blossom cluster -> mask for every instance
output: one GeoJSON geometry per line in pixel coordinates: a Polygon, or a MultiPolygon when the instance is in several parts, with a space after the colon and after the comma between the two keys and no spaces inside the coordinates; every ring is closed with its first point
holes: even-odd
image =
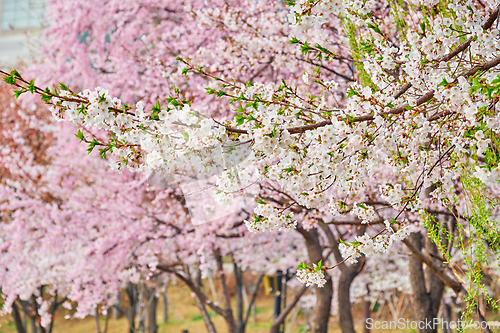
{"type": "Polygon", "coordinates": [[[260,204],[254,209],[254,213],[261,216],[254,216],[254,220],[245,220],[245,224],[250,232],[254,232],[273,231],[277,230],[282,231],[289,231],[295,229],[297,221],[292,220],[293,213],[284,214],[277,208],[269,204],[260,204]]]}
{"type": "Polygon", "coordinates": [[[314,263],[312,268],[305,268],[297,270],[296,276],[299,281],[303,283],[307,286],[315,285],[320,288],[323,287],[326,282],[323,269],[319,266],[314,263]]]}
{"type": "Polygon", "coordinates": [[[367,234],[355,237],[355,241],[351,243],[347,243],[343,242],[339,244],[339,249],[344,259],[349,263],[356,263],[358,258],[362,255],[369,257],[371,257],[379,253],[385,253],[394,242],[400,241],[406,239],[410,233],[414,231],[414,227],[411,225],[400,226],[394,233],[389,221],[385,221],[386,227],[384,230],[390,234],[381,234],[374,236],[370,236],[367,234]]]}

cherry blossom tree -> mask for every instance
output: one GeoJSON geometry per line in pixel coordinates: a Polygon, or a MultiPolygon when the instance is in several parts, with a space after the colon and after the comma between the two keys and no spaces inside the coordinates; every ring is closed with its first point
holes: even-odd
{"type": "MultiPolygon", "coordinates": [[[[497,256],[498,228],[495,218],[498,174],[498,114],[495,108],[499,93],[497,4],[490,2],[411,1],[400,3],[377,1],[288,1],[289,9],[273,2],[179,3],[168,8],[149,2],[129,6],[122,2],[106,2],[109,18],[103,20],[97,2],[83,5],[71,30],[69,21],[59,20],[49,29],[47,53],[55,60],[35,67],[32,73],[48,83],[56,78],[84,91],[78,93],[62,83],[57,89],[42,89],[16,72],[4,73],[6,82],[17,87],[16,94],[37,93],[51,106],[54,117],[110,134],[101,136],[77,134],[91,148],[100,148],[101,155],[111,154],[112,169],[177,174],[186,170],[186,165],[196,165],[196,172],[213,174],[215,150],[229,155],[243,145],[251,147],[240,167],[257,169],[259,187],[253,216],[244,222],[250,232],[296,230],[303,236],[310,260],[298,266],[298,277],[306,283],[324,287],[325,293],[318,293],[313,332],[326,332],[333,285],[328,270],[338,267],[344,275],[344,286],[349,286],[366,259],[389,250],[397,242],[402,241],[413,255],[409,267],[415,302],[422,318],[435,317],[445,284],[470,303],[468,311],[484,319],[474,300],[484,290],[481,267],[497,256]],[[361,224],[357,233],[333,230],[329,224],[361,224]],[[423,263],[432,274],[429,289],[421,281],[423,263]],[[430,242],[420,241],[422,228],[430,242]],[[461,253],[460,263],[452,260],[461,253]],[[86,15],[94,9],[98,16],[86,15]],[[326,263],[332,253],[335,260],[326,263]]],[[[242,184],[232,164],[217,176],[217,200],[228,201],[242,184]]],[[[54,1],[54,15],[63,14],[74,7],[54,1]]]]}
{"type": "MultiPolygon", "coordinates": [[[[279,237],[263,234],[244,235],[249,232],[242,221],[243,217],[231,217],[226,220],[199,226],[192,225],[183,197],[170,190],[158,190],[147,185],[146,178],[127,172],[119,174],[109,169],[98,154],[87,155],[83,147],[74,136],[75,128],[68,123],[57,123],[50,117],[36,117],[45,106],[19,103],[4,90],[2,97],[2,147],[1,212],[2,277],[0,284],[7,301],[3,311],[13,312],[19,332],[23,331],[20,312],[24,311],[32,315],[32,323],[37,324],[36,332],[51,331],[54,310],[63,303],[71,311],[72,305],[66,299],[73,301],[77,306],[71,317],[79,318],[100,312],[104,314],[114,305],[121,290],[126,288],[131,306],[126,313],[131,331],[143,327],[150,306],[142,307],[138,313],[136,304],[148,303],[161,284],[161,276],[170,273],[186,283],[203,302],[199,301],[200,309],[206,315],[205,302],[208,298],[201,289],[195,276],[209,269],[220,274],[224,282],[224,269],[220,267],[222,255],[230,255],[239,269],[271,273],[277,269],[287,270],[293,269],[297,260],[301,260],[300,247],[290,248],[289,244],[300,244],[300,239],[292,239],[288,233],[279,237]],[[254,244],[259,244],[259,250],[250,250],[254,244]],[[195,274],[188,272],[195,267],[195,274]]],[[[223,311],[229,324],[238,325],[243,333],[249,317],[235,319],[230,306],[223,311]]],[[[257,283],[251,296],[254,302],[258,287],[257,283]]],[[[227,295],[227,283],[221,282],[222,288],[227,295]]],[[[214,327],[207,314],[207,325],[214,327]]],[[[211,302],[212,307],[221,310],[219,306],[211,302]]]]}

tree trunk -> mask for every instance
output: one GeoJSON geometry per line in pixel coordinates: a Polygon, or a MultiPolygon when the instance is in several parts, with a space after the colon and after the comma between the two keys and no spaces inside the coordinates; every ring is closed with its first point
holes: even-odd
{"type": "Polygon", "coordinates": [[[237,327],[236,322],[234,318],[232,310],[230,297],[228,288],[225,277],[225,273],[223,267],[222,257],[219,249],[214,249],[214,256],[216,260],[220,283],[223,294],[224,308],[224,313],[223,315],[225,319],[226,323],[228,327],[228,333],[237,333],[237,327]]]}
{"type": "Polygon", "coordinates": [[[216,333],[216,330],[212,321],[207,311],[205,306],[197,296],[195,296],[196,301],[198,308],[199,308],[201,313],[206,327],[208,332],[211,333],[216,333]]]}
{"type": "Polygon", "coordinates": [[[19,299],[20,304],[21,304],[24,316],[24,318],[23,325],[26,331],[27,331],[28,320],[29,316],[29,312],[27,308],[28,304],[28,302],[20,300],[19,299]]]}
{"type": "Polygon", "coordinates": [[[283,323],[286,317],[291,311],[293,309],[300,299],[300,298],[308,288],[304,284],[303,286],[297,293],[292,300],[285,308],[281,313],[278,318],[275,319],[271,328],[270,333],[278,333],[281,323],[283,323]]]}
{"type": "MultiPolygon", "coordinates": [[[[419,323],[419,333],[437,333],[438,324],[434,325],[434,320],[437,316],[444,288],[444,283],[429,269],[424,270],[422,262],[414,255],[411,255],[409,262],[410,277],[413,295],[413,306],[416,319],[419,323]]],[[[409,240],[419,250],[423,248],[422,235],[418,232],[410,235],[409,240]]],[[[426,235],[425,240],[425,247],[428,254],[433,255],[437,254],[437,248],[426,235]]]]}
{"type": "Polygon", "coordinates": [[[325,277],[326,281],[324,287],[320,288],[316,287],[317,302],[314,311],[312,318],[312,333],[327,333],[328,329],[328,323],[330,316],[332,297],[333,299],[333,283],[331,278],[327,273],[325,277]]]}
{"type": "Polygon", "coordinates": [[[166,323],[168,322],[168,301],[167,294],[166,290],[162,292],[163,308],[163,322],[166,323]]]}
{"type": "Polygon", "coordinates": [[[51,321],[48,329],[48,333],[52,333],[54,323],[55,319],[55,313],[57,309],[58,305],[58,294],[56,290],[54,297],[54,300],[51,309],[51,321]]]}
{"type": "Polygon", "coordinates": [[[158,299],[155,294],[154,296],[153,294],[149,310],[148,317],[148,329],[149,333],[157,333],[158,329],[157,321],[156,319],[157,315],[157,311],[158,299]]]}
{"type": "Polygon", "coordinates": [[[370,309],[371,303],[369,299],[370,293],[369,284],[367,284],[366,287],[367,294],[366,294],[364,302],[364,326],[363,333],[369,333],[370,331],[369,327],[368,327],[367,323],[371,316],[370,313],[371,312],[370,309]]]}
{"type": "MultiPolygon", "coordinates": [[[[327,333],[328,329],[328,323],[330,316],[331,305],[333,292],[333,284],[330,276],[326,272],[325,276],[326,282],[323,288],[316,287],[317,300],[312,317],[312,333],[327,333]]],[[[317,229],[312,229],[308,231],[298,226],[297,231],[301,233],[305,240],[310,262],[316,264],[321,260],[323,260],[322,253],[322,247],[319,240],[319,234],[317,229]]]]}
{"type": "Polygon", "coordinates": [[[108,311],[112,309],[108,309],[108,310],[105,321],[105,325],[104,332],[102,333],[107,333],[108,329],[109,319],[111,315],[111,313],[112,312],[108,311]]]}
{"type": "Polygon", "coordinates": [[[98,308],[96,308],[95,311],[95,317],[96,329],[97,333],[101,333],[100,329],[99,316],[98,308]]]}
{"type": "Polygon", "coordinates": [[[452,309],[450,305],[445,303],[446,302],[442,302],[442,313],[443,321],[447,323],[443,325],[442,330],[443,328],[443,333],[452,333],[452,331],[450,327],[449,328],[449,324],[452,320],[452,315],[451,317],[452,311],[452,309]]]}
{"type": "MultiPolygon", "coordinates": [[[[41,326],[41,321],[40,317],[38,313],[38,304],[34,295],[33,294],[31,298],[32,308],[34,313],[32,317],[32,321],[34,324],[34,332],[46,333],[45,328],[41,326]]],[[[41,295],[43,295],[43,289],[40,294],[41,295]]]]}
{"type": "Polygon", "coordinates": [[[136,302],[136,291],[134,285],[130,284],[129,284],[126,289],[127,295],[129,299],[129,310],[127,314],[129,325],[129,333],[135,333],[135,324],[136,302]]]}
{"type": "MultiPolygon", "coordinates": [[[[201,313],[206,327],[208,332],[211,333],[216,333],[216,330],[207,310],[205,305],[199,297],[195,294],[195,298],[199,309],[201,313]]],[[[198,265],[198,267],[195,280],[195,286],[199,288],[200,286],[199,284],[201,280],[201,271],[199,267],[198,265]]]]}
{"type": "Polygon", "coordinates": [[[16,303],[14,302],[12,305],[12,314],[14,321],[15,326],[17,331],[17,333],[26,333],[26,330],[24,325],[18,308],[16,303]]]}
{"type": "Polygon", "coordinates": [[[243,276],[241,270],[236,263],[233,257],[233,267],[235,278],[235,283],[236,305],[236,309],[237,333],[244,333],[245,329],[243,318],[243,276]]]}
{"type": "Polygon", "coordinates": [[[358,258],[358,262],[350,266],[346,266],[341,269],[341,273],[338,286],[338,294],[339,316],[340,326],[343,333],[355,333],[351,307],[350,294],[350,289],[352,282],[362,269],[367,258],[363,257],[359,259],[358,258]]]}
{"type": "MultiPolygon", "coordinates": [[[[343,263],[343,259],[339,249],[339,244],[328,225],[322,221],[318,221],[319,227],[324,231],[336,260],[339,265],[341,275],[339,280],[338,293],[339,313],[341,329],[343,333],[354,333],[354,326],[351,309],[350,296],[350,287],[354,278],[357,276],[364,266],[366,258],[363,256],[357,260],[358,262],[349,266],[345,263],[343,263]]],[[[362,235],[367,230],[365,225],[358,228],[356,232],[358,236],[362,235]]]]}

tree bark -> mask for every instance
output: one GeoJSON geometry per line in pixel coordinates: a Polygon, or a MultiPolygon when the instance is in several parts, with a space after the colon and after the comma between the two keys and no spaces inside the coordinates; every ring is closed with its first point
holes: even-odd
{"type": "Polygon", "coordinates": [[[238,266],[233,257],[233,269],[235,277],[235,283],[236,305],[236,309],[237,331],[239,333],[244,333],[245,329],[243,317],[243,277],[241,269],[238,266]]]}
{"type": "MultiPolygon", "coordinates": [[[[57,308],[62,302],[60,303],[58,303],[58,294],[56,290],[54,297],[54,300],[51,309],[51,321],[48,329],[48,333],[52,333],[54,321],[55,321],[55,313],[57,309],[57,308]]],[[[63,302],[64,301],[66,298],[63,298],[63,302]]]]}
{"type": "Polygon", "coordinates": [[[211,333],[217,333],[213,323],[207,311],[205,306],[201,301],[197,295],[195,295],[196,302],[198,307],[199,308],[206,327],[208,332],[211,333]]]}
{"type": "Polygon", "coordinates": [[[108,329],[109,319],[111,315],[111,312],[109,310],[110,310],[113,308],[109,309],[108,310],[108,311],[106,317],[105,324],[104,333],[107,333],[108,329]]]}
{"type": "MultiPolygon", "coordinates": [[[[202,301],[198,295],[196,295],[196,299],[197,305],[200,310],[203,319],[208,332],[211,333],[216,333],[216,330],[207,310],[204,303],[202,301]]],[[[198,266],[195,280],[195,284],[196,288],[200,288],[201,275],[201,271],[198,266]]],[[[189,272],[187,272],[187,275],[189,275],[189,272]]]]}
{"type": "Polygon", "coordinates": [[[442,327],[443,331],[443,333],[452,333],[452,331],[450,327],[449,328],[449,323],[452,321],[452,315],[451,317],[452,310],[450,305],[445,303],[446,302],[442,302],[442,312],[443,322],[444,320],[447,324],[442,327]]]}
{"type": "Polygon", "coordinates": [[[369,326],[368,328],[367,322],[370,318],[370,309],[371,303],[369,299],[370,292],[369,285],[368,283],[366,286],[366,288],[367,294],[366,294],[364,302],[364,322],[365,320],[364,326],[363,333],[369,333],[370,331],[369,326]]]}
{"type": "Polygon", "coordinates": [[[158,297],[157,299],[156,295],[152,295],[152,298],[148,314],[148,329],[149,333],[157,333],[158,330],[157,319],[156,320],[157,315],[158,297]]]}
{"type": "MultiPolygon", "coordinates": [[[[410,277],[413,295],[413,302],[414,312],[416,316],[416,320],[420,323],[419,328],[419,333],[437,333],[438,325],[434,325],[433,321],[437,316],[444,288],[444,283],[428,268],[424,270],[422,263],[415,255],[411,255],[409,262],[410,277]]],[[[422,241],[422,235],[418,232],[410,235],[409,240],[419,251],[424,245],[422,241]]],[[[426,252],[430,254],[437,254],[437,248],[426,235],[425,242],[426,252]]],[[[430,259],[435,261],[438,259],[430,259]]]]}
{"type": "MultiPolygon", "coordinates": [[[[453,289],[460,298],[465,302],[467,301],[468,292],[467,291],[460,281],[458,281],[449,276],[441,267],[428,256],[424,254],[412,243],[406,238],[403,242],[416,258],[427,265],[427,269],[428,268],[447,286],[453,289]]],[[[481,323],[486,321],[484,317],[476,307],[476,311],[478,315],[478,318],[481,323]]],[[[484,331],[488,333],[492,333],[488,325],[484,331]]]]}
{"type": "MultiPolygon", "coordinates": [[[[339,321],[342,333],[355,333],[350,300],[350,287],[355,277],[360,273],[364,266],[366,259],[363,255],[356,263],[348,266],[344,263],[340,264],[339,267],[341,274],[339,281],[338,288],[339,321]]],[[[332,251],[337,262],[342,263],[343,259],[339,249],[339,244],[328,225],[322,221],[318,221],[319,226],[325,233],[330,245],[332,251]]],[[[366,224],[357,228],[357,236],[364,234],[366,230],[366,224]]]]}
{"type": "Polygon", "coordinates": [[[126,292],[129,299],[129,310],[127,314],[129,325],[129,333],[135,333],[135,324],[136,302],[136,291],[134,285],[130,284],[126,287],[126,292]]]}
{"type": "Polygon", "coordinates": [[[101,333],[100,328],[99,317],[99,313],[97,307],[95,310],[95,317],[96,329],[97,333],[101,333]]]}
{"type": "Polygon", "coordinates": [[[353,280],[361,271],[367,258],[363,257],[358,260],[357,263],[341,268],[341,273],[338,285],[339,322],[342,332],[343,333],[355,333],[354,324],[352,314],[351,304],[350,297],[350,288],[353,280]]]}
{"type": "Polygon", "coordinates": [[[307,289],[308,288],[304,285],[297,293],[294,298],[274,321],[270,331],[270,333],[278,333],[280,325],[284,321],[286,317],[298,302],[307,289]]]}
{"type": "MultiPolygon", "coordinates": [[[[327,333],[328,329],[328,323],[330,316],[331,305],[333,292],[333,284],[330,276],[325,272],[325,278],[326,282],[323,288],[316,287],[316,291],[317,299],[312,318],[312,333],[327,333]]],[[[319,234],[317,229],[312,229],[308,231],[300,227],[297,227],[297,231],[302,234],[306,242],[306,246],[308,251],[309,259],[311,263],[317,263],[321,260],[323,260],[322,251],[323,249],[319,240],[319,234]]]]}
{"type": "Polygon", "coordinates": [[[26,330],[24,325],[18,308],[16,303],[14,302],[12,305],[12,314],[14,321],[15,326],[17,331],[17,333],[26,333],[26,330]]]}
{"type": "Polygon", "coordinates": [[[28,302],[26,301],[19,300],[20,304],[21,304],[24,316],[24,321],[23,321],[26,332],[27,330],[28,320],[29,316],[29,312],[27,308],[28,304],[28,302]]]}
{"type": "Polygon", "coordinates": [[[247,312],[245,318],[243,322],[243,333],[246,328],[250,314],[251,310],[255,310],[255,301],[259,288],[264,276],[264,274],[259,274],[259,275],[256,280],[252,293],[250,302],[248,306],[247,312]]]}
{"type": "Polygon", "coordinates": [[[236,322],[233,315],[230,298],[228,287],[226,282],[225,275],[223,268],[222,256],[219,249],[214,249],[214,256],[216,260],[219,277],[220,281],[221,289],[223,293],[224,307],[224,313],[223,315],[227,324],[229,333],[237,333],[237,327],[236,322]]]}
{"type": "Polygon", "coordinates": [[[166,290],[162,292],[163,306],[163,322],[166,323],[168,322],[168,301],[167,294],[166,290]]]}
{"type": "MultiPolygon", "coordinates": [[[[38,306],[35,295],[32,295],[31,300],[33,311],[34,313],[32,317],[32,321],[34,324],[34,332],[46,333],[46,332],[45,328],[41,326],[41,319],[38,313],[38,306]]],[[[43,295],[43,290],[41,290],[40,295],[43,295]]]]}

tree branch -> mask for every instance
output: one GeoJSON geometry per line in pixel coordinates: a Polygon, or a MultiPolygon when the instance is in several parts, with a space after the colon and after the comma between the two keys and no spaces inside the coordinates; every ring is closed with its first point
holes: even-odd
{"type": "Polygon", "coordinates": [[[279,327],[284,321],[286,317],[294,307],[300,299],[301,297],[307,289],[308,288],[304,285],[298,292],[287,306],[274,321],[270,331],[270,333],[278,333],[279,327]]]}
{"type": "Polygon", "coordinates": [[[213,310],[217,313],[222,316],[226,315],[224,310],[216,305],[210,300],[206,297],[200,289],[196,287],[191,279],[185,277],[178,272],[165,265],[159,265],[156,267],[160,270],[173,274],[182,281],[199,297],[201,301],[209,306],[213,310]]]}
{"type": "Polygon", "coordinates": [[[253,290],[250,302],[248,306],[247,312],[243,323],[243,327],[246,327],[247,324],[250,316],[251,309],[255,301],[258,291],[260,285],[262,280],[263,280],[264,274],[259,274],[259,275],[256,282],[254,286],[254,290],[253,290]]]}

